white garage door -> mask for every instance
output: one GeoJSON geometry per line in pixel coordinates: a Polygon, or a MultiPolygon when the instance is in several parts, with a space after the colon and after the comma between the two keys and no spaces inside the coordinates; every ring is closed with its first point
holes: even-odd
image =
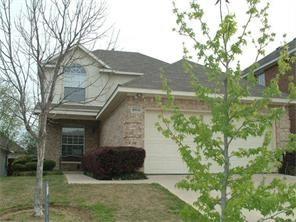
{"type": "MultiPolygon", "coordinates": [[[[146,151],[146,156],[144,165],[144,169],[145,173],[150,174],[187,174],[188,172],[186,165],[182,159],[177,146],[172,140],[166,138],[156,129],[155,125],[159,120],[159,111],[145,111],[145,134],[144,147],[146,151]]],[[[264,138],[257,137],[253,137],[246,140],[240,140],[234,141],[230,150],[230,151],[234,150],[237,146],[242,147],[255,147],[262,144],[264,138]]],[[[246,160],[240,159],[231,159],[232,166],[245,165],[246,160]]],[[[218,166],[213,164],[211,167],[211,172],[217,172],[223,170],[218,166]]],[[[210,114],[194,114],[197,115],[202,115],[205,122],[209,122],[211,117],[210,114]]],[[[191,138],[187,138],[185,143],[194,147],[193,143],[191,138]]],[[[271,146],[274,147],[274,142],[273,140],[271,146]]],[[[187,115],[193,115],[192,113],[187,115]]]]}

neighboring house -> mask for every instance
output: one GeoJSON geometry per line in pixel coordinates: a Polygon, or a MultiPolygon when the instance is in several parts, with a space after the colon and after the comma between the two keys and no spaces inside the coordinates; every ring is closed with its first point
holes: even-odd
{"type": "MultiPolygon", "coordinates": [[[[189,75],[184,72],[183,64],[184,60],[171,64],[150,57],[139,53],[129,52],[101,50],[89,51],[81,47],[77,52],[80,59],[76,60],[74,65],[67,68],[63,78],[58,81],[55,94],[54,103],[58,103],[69,92],[76,90],[68,99],[66,103],[58,106],[50,113],[47,136],[46,158],[57,161],[57,167],[64,169],[79,169],[79,164],[82,156],[87,150],[102,146],[132,146],[143,147],[146,151],[146,157],[144,165],[144,172],[150,174],[180,174],[189,173],[178,152],[177,147],[172,141],[163,137],[161,133],[157,131],[155,124],[158,120],[160,108],[155,98],[158,94],[165,97],[166,93],[162,89],[161,73],[165,73],[175,96],[176,102],[185,113],[191,114],[202,115],[205,121],[210,121],[211,113],[208,107],[201,102],[197,101],[190,83],[189,75]],[[95,97],[104,89],[101,97],[95,97]],[[91,83],[83,86],[83,82],[91,83]],[[93,102],[90,98],[96,98],[93,102]]],[[[274,136],[271,142],[271,149],[282,145],[287,142],[289,129],[289,119],[287,113],[282,119],[274,124],[273,132],[274,136]]],[[[202,84],[212,87],[216,87],[208,81],[203,66],[191,63],[192,67],[202,84]]],[[[247,140],[235,141],[234,148],[236,143],[243,147],[258,146],[264,139],[256,137],[247,140]]],[[[244,100],[252,100],[262,96],[263,87],[257,85],[253,90],[253,94],[244,100]]],[[[283,96],[273,99],[274,105],[286,107],[288,100],[283,96]]],[[[236,160],[234,164],[244,164],[244,160],[236,160]]],[[[213,166],[213,172],[218,170],[218,166],[213,166]]],[[[49,73],[52,67],[48,65],[49,73]]],[[[188,143],[193,143],[189,138],[188,143]]]]}
{"type": "Polygon", "coordinates": [[[8,167],[10,161],[11,163],[10,159],[14,159],[16,154],[22,153],[23,149],[17,144],[15,142],[10,140],[4,136],[1,136],[0,134],[0,176],[6,176],[8,173],[8,167]]]}
{"type": "MultiPolygon", "coordinates": [[[[259,67],[255,69],[255,74],[258,80],[258,84],[264,86],[268,86],[273,78],[278,74],[278,66],[277,62],[278,62],[280,54],[282,47],[278,47],[278,48],[260,60],[258,62],[259,67]]],[[[289,92],[289,84],[292,80],[295,84],[296,78],[296,63],[291,64],[291,71],[280,78],[279,83],[279,88],[282,92],[287,93],[289,92]]],[[[288,109],[289,111],[290,128],[290,132],[296,134],[296,105],[290,104],[288,109]]],[[[296,167],[296,153],[288,153],[284,158],[284,164],[283,169],[290,167],[296,167]]],[[[296,56],[296,38],[287,43],[289,55],[296,56]]],[[[245,71],[246,74],[249,68],[248,67],[245,71]]]]}
{"type": "Polygon", "coordinates": [[[8,163],[8,155],[10,152],[9,150],[4,148],[0,147],[0,176],[5,176],[7,175],[8,163]]]}

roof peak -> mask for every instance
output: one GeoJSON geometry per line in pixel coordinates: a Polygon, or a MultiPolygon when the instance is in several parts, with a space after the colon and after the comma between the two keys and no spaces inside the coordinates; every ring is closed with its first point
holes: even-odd
{"type": "Polygon", "coordinates": [[[114,52],[129,53],[136,53],[141,54],[139,52],[131,51],[121,50],[107,49],[94,49],[96,50],[92,50],[92,52],[97,52],[101,51],[106,52],[114,52]]]}

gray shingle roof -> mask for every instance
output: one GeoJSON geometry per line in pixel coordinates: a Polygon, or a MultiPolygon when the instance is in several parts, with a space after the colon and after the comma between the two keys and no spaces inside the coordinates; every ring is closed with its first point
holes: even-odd
{"type": "MultiPolygon", "coordinates": [[[[100,59],[108,65],[115,70],[130,72],[139,72],[144,73],[144,75],[124,84],[121,86],[133,88],[152,89],[161,90],[163,89],[162,84],[161,73],[165,74],[166,77],[172,90],[190,92],[194,92],[190,80],[190,75],[185,71],[184,66],[184,62],[189,62],[200,83],[204,86],[212,88],[217,90],[217,92],[223,93],[222,87],[216,85],[212,82],[208,80],[204,66],[193,62],[187,61],[183,59],[171,64],[167,63],[151,57],[139,53],[133,52],[113,51],[107,50],[96,50],[92,52],[100,59]],[[218,87],[221,87],[220,92],[218,87]]],[[[252,96],[262,96],[264,87],[258,85],[253,88],[252,92],[252,96]]],[[[247,84],[247,80],[242,80],[242,84],[247,84]]],[[[286,97],[284,94],[282,97],[286,97]]]]}
{"type": "MultiPolygon", "coordinates": [[[[257,62],[259,66],[259,67],[264,66],[264,65],[269,63],[277,59],[280,55],[280,53],[283,47],[279,47],[273,51],[269,54],[264,57],[257,62]]],[[[296,49],[296,36],[293,40],[288,43],[287,42],[288,49],[289,51],[295,49],[296,49]]],[[[243,71],[244,74],[247,73],[250,68],[250,66],[243,71]]],[[[261,68],[256,71],[257,74],[263,71],[261,68]]],[[[275,63],[277,61],[273,62],[275,63]]]]}
{"type": "Polygon", "coordinates": [[[0,149],[5,150],[10,152],[13,151],[11,152],[16,152],[20,153],[24,152],[24,149],[21,147],[15,142],[2,135],[0,135],[0,149]]]}
{"type": "Polygon", "coordinates": [[[92,52],[92,53],[108,65],[114,70],[124,71],[129,72],[133,72],[148,73],[153,72],[157,70],[161,67],[169,64],[165,62],[136,52],[135,52],[113,51],[115,50],[96,50],[92,52]]]}
{"type": "MultiPolygon", "coordinates": [[[[159,73],[164,73],[168,81],[169,85],[171,89],[177,91],[194,92],[190,79],[190,75],[185,71],[184,66],[184,62],[188,62],[188,61],[182,59],[179,61],[165,67],[161,68],[161,71],[157,73],[152,73],[149,75],[145,75],[127,83],[126,83],[121,86],[135,88],[154,89],[159,90],[163,89],[162,84],[162,80],[159,73]]],[[[198,80],[202,85],[216,90],[217,93],[223,93],[223,88],[219,85],[216,84],[211,81],[209,81],[204,66],[191,62],[189,62],[191,64],[194,74],[196,74],[198,80]]],[[[252,96],[263,96],[263,92],[264,88],[263,86],[257,85],[251,91],[252,96]]],[[[241,84],[248,84],[247,80],[241,80],[241,84]]],[[[281,98],[286,98],[286,95],[282,94],[281,98]]]]}

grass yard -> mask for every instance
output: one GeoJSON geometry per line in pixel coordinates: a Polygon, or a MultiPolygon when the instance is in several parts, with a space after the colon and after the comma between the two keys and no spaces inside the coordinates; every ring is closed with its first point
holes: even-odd
{"type": "MultiPolygon", "coordinates": [[[[133,185],[129,184],[99,185],[70,185],[66,183],[66,178],[62,175],[51,175],[43,178],[49,181],[51,210],[50,208],[50,221],[146,221],[181,221],[180,212],[187,205],[182,201],[162,187],[157,184],[137,184],[133,185]]],[[[37,220],[32,215],[34,183],[35,177],[20,177],[0,177],[0,221],[44,221],[42,220],[37,220]]]]}

